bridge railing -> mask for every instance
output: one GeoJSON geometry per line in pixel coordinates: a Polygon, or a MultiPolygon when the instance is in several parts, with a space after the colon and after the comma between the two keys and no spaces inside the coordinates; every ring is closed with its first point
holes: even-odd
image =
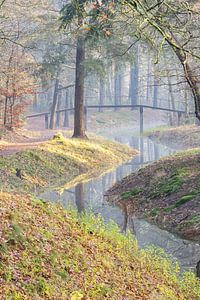
{"type": "MultiPolygon", "coordinates": [[[[140,133],[143,134],[144,128],[144,109],[150,109],[154,110],[165,111],[171,113],[177,113],[178,121],[178,127],[180,124],[181,118],[183,114],[187,114],[194,115],[194,112],[188,112],[181,110],[168,108],[160,107],[156,107],[148,105],[98,105],[89,105],[84,107],[85,123],[85,127],[87,130],[87,123],[88,109],[98,109],[96,110],[104,109],[129,108],[134,109],[132,108],[136,108],[139,109],[140,117],[140,133]]],[[[35,114],[29,115],[27,115],[26,118],[29,119],[44,116],[44,123],[45,129],[49,129],[49,122],[50,112],[44,112],[35,114]]],[[[56,114],[64,113],[74,111],[74,108],[68,108],[66,109],[60,109],[56,111],[56,114]]]]}

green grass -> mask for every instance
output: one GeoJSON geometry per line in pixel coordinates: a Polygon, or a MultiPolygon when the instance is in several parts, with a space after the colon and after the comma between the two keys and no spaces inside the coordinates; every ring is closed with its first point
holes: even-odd
{"type": "Polygon", "coordinates": [[[125,192],[121,194],[122,199],[128,199],[135,196],[139,195],[142,191],[141,189],[136,187],[136,188],[133,189],[129,191],[125,192]]]}
{"type": "Polygon", "coordinates": [[[162,179],[162,180],[155,189],[151,192],[150,197],[154,198],[157,197],[165,195],[170,195],[177,192],[181,187],[183,184],[186,177],[191,173],[191,169],[186,167],[177,167],[172,173],[170,177],[162,179]]]}
{"type": "Polygon", "coordinates": [[[124,161],[129,159],[135,152],[131,149],[118,143],[111,142],[100,138],[88,140],[72,139],[66,139],[61,135],[57,134],[53,140],[46,142],[33,150],[27,150],[5,157],[0,157],[0,189],[9,190],[15,190],[28,192],[32,192],[45,189],[49,187],[56,187],[65,186],[65,188],[75,185],[77,182],[87,180],[93,177],[97,177],[102,173],[118,165],[124,161]],[[18,168],[22,174],[21,178],[15,175],[18,168]]]}
{"type": "Polygon", "coordinates": [[[164,209],[165,212],[169,212],[175,208],[177,208],[186,203],[192,200],[196,197],[196,194],[192,194],[190,195],[186,195],[182,197],[172,205],[164,209]]]}
{"type": "Polygon", "coordinates": [[[161,250],[151,248],[143,250],[138,249],[136,239],[129,233],[125,236],[120,233],[120,229],[113,223],[105,224],[101,218],[90,214],[78,216],[76,212],[68,210],[64,210],[58,206],[46,203],[26,195],[14,195],[0,192],[1,222],[1,234],[3,242],[0,247],[0,273],[1,281],[0,298],[5,300],[52,299],[75,299],[88,299],[101,300],[106,299],[121,300],[127,297],[131,299],[150,299],[197,300],[200,296],[200,283],[191,272],[181,277],[178,273],[179,269],[177,264],[172,263],[165,253],[161,250]],[[13,242],[8,242],[11,236],[13,242]]]}
{"type": "Polygon", "coordinates": [[[161,183],[158,183],[158,187],[156,187],[150,195],[151,198],[154,198],[165,195],[169,195],[173,193],[175,193],[179,190],[183,183],[183,180],[175,173],[171,175],[170,178],[166,179],[167,180],[163,179],[161,183]]]}
{"type": "Polygon", "coordinates": [[[160,212],[160,209],[158,208],[153,208],[150,213],[151,216],[153,217],[157,216],[160,212]]]}
{"type": "Polygon", "coordinates": [[[197,215],[193,217],[189,220],[186,220],[184,223],[184,224],[193,225],[200,223],[200,215],[197,215]]]}

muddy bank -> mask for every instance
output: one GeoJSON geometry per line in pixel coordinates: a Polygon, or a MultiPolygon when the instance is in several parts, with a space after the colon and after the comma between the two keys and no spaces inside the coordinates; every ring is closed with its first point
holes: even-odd
{"type": "Polygon", "coordinates": [[[186,125],[188,126],[184,126],[172,128],[164,128],[152,131],[150,131],[146,132],[146,136],[147,136],[151,139],[175,149],[188,149],[193,148],[200,147],[200,126],[190,125],[186,125]]]}
{"type": "Polygon", "coordinates": [[[178,234],[185,238],[200,242],[200,148],[193,150],[189,150],[168,158],[162,159],[155,163],[139,170],[139,171],[130,175],[117,184],[106,193],[108,201],[114,202],[127,212],[128,215],[135,215],[138,217],[146,219],[162,228],[178,234]]]}

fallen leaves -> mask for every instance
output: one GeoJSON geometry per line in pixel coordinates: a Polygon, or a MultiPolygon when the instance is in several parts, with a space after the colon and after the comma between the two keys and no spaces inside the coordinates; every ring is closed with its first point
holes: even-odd
{"type": "Polygon", "coordinates": [[[179,278],[172,266],[164,257],[159,258],[159,253],[151,253],[145,250],[139,252],[135,241],[122,235],[114,224],[104,224],[102,220],[91,215],[78,217],[75,212],[65,211],[57,205],[48,204],[29,196],[19,194],[13,195],[0,191],[1,222],[0,241],[0,251],[1,255],[0,266],[1,287],[0,294],[0,299],[45,299],[96,300],[111,299],[115,300],[134,299],[172,299],[197,300],[200,294],[200,286],[197,280],[190,275],[186,280],[179,278]],[[11,236],[15,243],[7,243],[11,236]]]}

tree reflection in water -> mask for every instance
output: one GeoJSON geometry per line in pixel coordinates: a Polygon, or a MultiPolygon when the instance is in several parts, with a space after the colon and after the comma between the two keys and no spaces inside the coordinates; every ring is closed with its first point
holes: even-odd
{"type": "Polygon", "coordinates": [[[78,212],[81,213],[85,211],[84,198],[84,184],[82,183],[78,183],[80,184],[76,185],[75,190],[75,200],[78,212]]]}

